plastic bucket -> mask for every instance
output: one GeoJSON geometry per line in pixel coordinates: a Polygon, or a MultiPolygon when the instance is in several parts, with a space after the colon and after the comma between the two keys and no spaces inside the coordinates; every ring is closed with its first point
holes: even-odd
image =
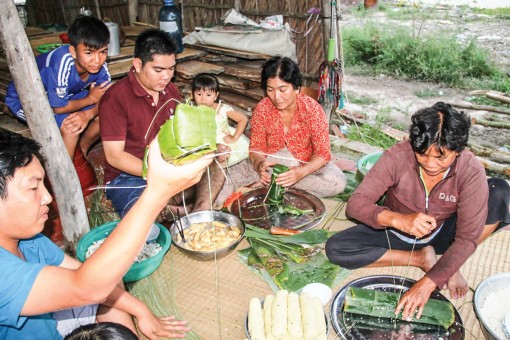
{"type": "Polygon", "coordinates": [[[104,22],[107,27],[110,33],[110,39],[108,47],[108,56],[115,56],[120,54],[120,46],[119,31],[119,27],[117,23],[111,22],[104,22]]]}
{"type": "Polygon", "coordinates": [[[364,156],[358,160],[357,165],[357,170],[355,175],[356,181],[361,182],[367,173],[370,169],[379,159],[382,155],[383,152],[376,152],[364,156]]]}

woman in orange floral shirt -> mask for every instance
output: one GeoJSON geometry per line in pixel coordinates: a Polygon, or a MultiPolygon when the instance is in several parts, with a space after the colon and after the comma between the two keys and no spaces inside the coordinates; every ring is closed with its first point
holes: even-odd
{"type": "MultiPolygon", "coordinates": [[[[274,57],[264,63],[261,74],[261,86],[267,96],[256,106],[251,120],[250,157],[249,161],[243,162],[231,169],[230,173],[233,178],[233,183],[238,186],[251,184],[256,182],[267,186],[270,181],[270,168],[276,164],[283,164],[290,167],[289,171],[281,174],[276,178],[276,183],[285,187],[292,187],[304,190],[319,197],[331,196],[342,192],[346,184],[346,177],[340,169],[329,162],[331,155],[327,118],[322,108],[316,101],[300,92],[302,77],[297,64],[289,58],[283,57],[274,57]]],[[[225,185],[218,199],[226,197],[224,191],[229,185],[225,185]]]]}

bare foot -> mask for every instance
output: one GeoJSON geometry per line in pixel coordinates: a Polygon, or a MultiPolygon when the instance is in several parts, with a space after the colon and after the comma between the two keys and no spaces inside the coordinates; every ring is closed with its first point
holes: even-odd
{"type": "Polygon", "coordinates": [[[447,286],[450,292],[450,296],[454,299],[460,298],[464,297],[467,293],[468,289],[468,285],[466,280],[464,278],[460,273],[458,270],[448,281],[447,286]]]}
{"type": "Polygon", "coordinates": [[[416,252],[418,256],[418,261],[420,262],[416,265],[425,272],[427,272],[436,264],[437,260],[436,254],[433,247],[432,246],[428,246],[426,247],[421,249],[416,252]]]}

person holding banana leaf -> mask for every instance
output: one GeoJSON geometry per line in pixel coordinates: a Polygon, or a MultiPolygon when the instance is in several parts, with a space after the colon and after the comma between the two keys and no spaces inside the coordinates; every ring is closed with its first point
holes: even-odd
{"type": "Polygon", "coordinates": [[[389,266],[416,266],[426,273],[401,298],[395,312],[402,312],[404,318],[411,318],[416,311],[419,319],[432,291],[438,288],[449,288],[451,298],[461,298],[467,293],[468,285],[459,270],[479,244],[492,233],[510,223],[510,185],[502,178],[488,178],[480,162],[466,147],[468,143],[470,120],[466,114],[457,111],[448,104],[439,102],[431,107],[420,110],[412,116],[408,140],[399,143],[387,150],[370,170],[347,202],[346,214],[362,223],[334,235],[326,242],[326,254],[331,262],[348,269],[389,266]],[[384,195],[383,205],[377,204],[384,195]],[[438,261],[436,254],[443,254],[438,261]]]}
{"type": "MultiPolygon", "coordinates": [[[[101,137],[107,163],[104,176],[107,198],[111,200],[116,211],[122,218],[138,199],[146,184],[146,180],[142,178],[143,159],[147,144],[158,134],[161,126],[174,114],[176,106],[182,99],[177,87],[171,82],[176,66],[176,45],[163,30],[150,29],[141,33],[136,39],[133,63],[128,76],[114,84],[110,90],[104,95],[99,105],[100,125],[101,137]]],[[[200,182],[184,194],[185,198],[195,195],[194,205],[187,209],[196,211],[210,209],[210,196],[214,200],[225,179],[216,163],[210,166],[210,176],[204,176],[200,182]]],[[[177,211],[184,214],[182,195],[175,195],[159,216],[159,221],[172,220],[177,211]]],[[[217,145],[219,151],[229,150],[227,146],[217,145]]],[[[220,161],[226,156],[220,156],[220,161]]]]}
{"type": "MultiPolygon", "coordinates": [[[[261,73],[261,86],[267,97],[261,100],[255,108],[251,121],[250,148],[250,158],[234,166],[230,173],[233,178],[232,182],[240,186],[251,184],[268,186],[271,179],[270,170],[276,164],[282,164],[288,166],[289,170],[278,175],[275,183],[284,187],[291,187],[304,190],[318,197],[332,196],[342,192],[346,184],[346,177],[338,167],[329,162],[331,158],[331,151],[327,118],[321,106],[314,99],[301,93],[302,77],[298,65],[289,58],[276,56],[264,63],[261,73]]],[[[224,186],[218,197],[218,201],[227,197],[231,192],[228,184],[224,186]]]]}

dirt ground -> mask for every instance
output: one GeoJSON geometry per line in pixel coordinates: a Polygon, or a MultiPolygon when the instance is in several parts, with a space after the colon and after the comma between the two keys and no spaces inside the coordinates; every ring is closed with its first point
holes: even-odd
{"type": "MultiPolygon", "coordinates": [[[[454,103],[464,102],[469,96],[469,91],[449,88],[439,84],[409,81],[402,81],[384,75],[370,76],[359,76],[351,74],[349,68],[345,68],[344,89],[346,93],[346,107],[356,112],[366,115],[368,119],[374,121],[377,116],[386,116],[385,123],[398,128],[407,127],[411,116],[417,109],[431,105],[439,101],[454,103]],[[433,95],[426,98],[420,98],[415,94],[420,91],[425,91],[433,95]],[[362,100],[368,104],[355,104],[360,98],[369,100],[362,100]]],[[[430,7],[424,10],[436,11],[435,19],[427,19],[422,28],[421,37],[425,34],[455,34],[458,42],[462,44],[474,39],[479,46],[488,50],[495,63],[506,73],[510,70],[510,18],[505,18],[475,14],[468,8],[462,7],[436,8],[430,7]]],[[[510,129],[484,127],[474,124],[471,130],[470,142],[495,149],[510,145],[510,129]]],[[[406,26],[412,29],[412,21],[395,20],[389,19],[385,12],[379,11],[374,11],[366,18],[360,18],[348,13],[342,15],[342,26],[363,25],[367,20],[388,24],[406,26]]],[[[483,111],[465,110],[471,117],[482,118],[495,115],[502,121],[508,120],[508,116],[483,111]]]]}

